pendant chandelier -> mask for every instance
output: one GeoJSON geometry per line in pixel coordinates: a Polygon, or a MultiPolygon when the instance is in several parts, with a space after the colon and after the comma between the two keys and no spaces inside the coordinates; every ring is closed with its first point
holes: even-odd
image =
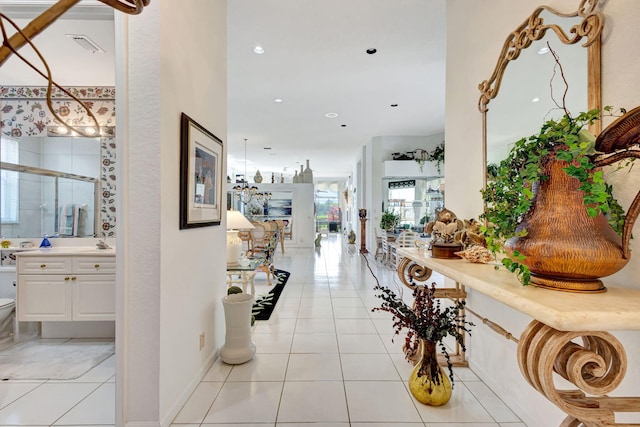
{"type": "Polygon", "coordinates": [[[247,140],[245,137],[244,142],[244,163],[245,167],[242,185],[237,185],[233,187],[235,198],[243,203],[245,206],[253,202],[257,204],[263,204],[272,198],[272,194],[269,192],[261,192],[256,185],[249,186],[247,176],[247,140]]]}

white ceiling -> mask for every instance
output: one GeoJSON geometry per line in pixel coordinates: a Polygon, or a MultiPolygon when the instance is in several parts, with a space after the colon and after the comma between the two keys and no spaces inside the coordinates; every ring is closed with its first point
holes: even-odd
{"type": "Polygon", "coordinates": [[[355,158],[360,148],[375,136],[402,135],[429,135],[444,131],[445,43],[445,0],[234,0],[228,2],[228,150],[231,165],[237,159],[244,160],[244,138],[248,138],[248,175],[253,176],[254,166],[268,172],[292,172],[309,158],[315,177],[346,177],[351,175],[355,158]],[[252,50],[255,45],[264,46],[265,54],[257,55],[252,50]],[[331,119],[323,117],[328,112],[336,112],[338,117],[331,119]],[[376,47],[377,54],[368,55],[365,50],[376,47]],[[283,103],[275,103],[273,98],[283,98],[283,103]]]}
{"type": "MultiPolygon", "coordinates": [[[[317,178],[345,178],[351,174],[354,160],[361,147],[376,136],[403,135],[429,135],[444,131],[445,43],[445,0],[228,0],[228,134],[225,142],[231,167],[244,172],[244,139],[247,138],[247,174],[252,177],[257,167],[268,182],[271,172],[292,174],[308,158],[317,178]],[[260,56],[252,51],[255,45],[262,45],[266,52],[260,56]],[[323,116],[328,112],[336,112],[338,117],[330,119],[323,116]],[[371,48],[378,49],[376,54],[368,55],[365,51],[371,48]],[[283,98],[283,103],[274,103],[274,98],[283,98]]],[[[62,19],[35,40],[50,63],[56,80],[63,85],[113,85],[113,58],[109,55],[91,54],[83,51],[63,34],[70,32],[87,34],[109,53],[113,52],[113,26],[104,7],[94,6],[98,2],[86,0],[65,16],[78,19],[62,19]],[[86,21],[87,16],[101,19],[86,21]]],[[[0,85],[41,85],[43,80],[7,61],[0,69],[0,85]]],[[[15,17],[23,17],[16,3],[35,3],[28,1],[3,2],[0,11],[15,17]]]]}

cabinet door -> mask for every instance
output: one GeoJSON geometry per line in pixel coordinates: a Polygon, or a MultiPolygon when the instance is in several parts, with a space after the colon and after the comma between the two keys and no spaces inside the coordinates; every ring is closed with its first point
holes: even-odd
{"type": "Polygon", "coordinates": [[[18,321],[67,321],[71,320],[71,284],[70,275],[19,275],[17,286],[17,313],[18,321]]]}
{"type": "Polygon", "coordinates": [[[115,320],[115,275],[75,275],[72,277],[73,289],[73,313],[72,320],[77,321],[110,321],[115,320]]]}

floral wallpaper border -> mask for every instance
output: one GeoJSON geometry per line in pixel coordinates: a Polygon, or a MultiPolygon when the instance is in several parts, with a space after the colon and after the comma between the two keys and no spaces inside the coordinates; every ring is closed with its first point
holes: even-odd
{"type": "MultiPolygon", "coordinates": [[[[46,87],[0,86],[0,131],[5,135],[18,138],[22,136],[47,136],[46,127],[58,123],[46,104],[46,87]]],[[[102,237],[115,237],[116,215],[115,197],[116,193],[116,146],[114,138],[101,138],[101,186],[100,218],[101,230],[95,230],[96,235],[102,237]]],[[[68,87],[67,90],[79,98],[95,115],[100,125],[115,126],[115,87],[68,87]]],[[[82,106],[63,92],[56,88],[52,96],[54,109],[66,122],[75,126],[89,125],[93,124],[82,106]]]]}
{"type": "MultiPolygon", "coordinates": [[[[23,99],[27,98],[46,99],[47,86],[0,86],[0,99],[9,99],[16,98],[23,99]]],[[[87,99],[100,99],[115,100],[115,87],[65,87],[64,89],[68,91],[77,98],[82,100],[87,99]]],[[[52,87],[52,98],[57,99],[73,99],[57,87],[52,87]]]]}

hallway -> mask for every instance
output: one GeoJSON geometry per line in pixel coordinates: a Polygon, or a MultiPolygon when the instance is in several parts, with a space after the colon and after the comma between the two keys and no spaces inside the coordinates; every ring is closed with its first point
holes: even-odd
{"type": "MultiPolygon", "coordinates": [[[[443,407],[428,407],[414,401],[404,383],[413,368],[404,358],[401,348],[402,338],[398,337],[392,342],[393,332],[389,315],[370,310],[380,304],[372,289],[375,283],[356,247],[343,244],[340,235],[332,234],[322,239],[322,247],[315,250],[286,249],[285,254],[278,253],[274,265],[292,273],[270,319],[257,322],[252,334],[258,352],[253,360],[244,364],[232,366],[217,360],[174,421],[174,426],[189,427],[200,425],[247,427],[267,426],[288,427],[406,427],[410,426],[441,427],[526,427],[516,415],[468,368],[454,368],[455,381],[452,400],[443,407]]],[[[374,261],[370,253],[370,264],[382,284],[395,289],[394,272],[374,261]]],[[[269,291],[260,274],[256,281],[256,296],[269,291]]],[[[433,280],[442,284],[443,278],[434,273],[433,280]]]]}

